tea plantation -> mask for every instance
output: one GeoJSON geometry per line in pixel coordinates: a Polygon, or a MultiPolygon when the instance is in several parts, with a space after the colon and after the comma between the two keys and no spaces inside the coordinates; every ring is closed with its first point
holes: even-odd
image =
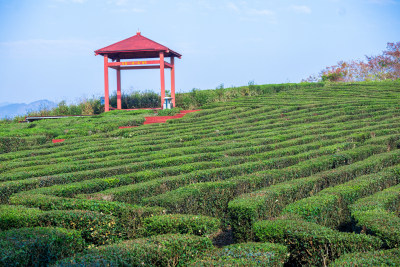
{"type": "Polygon", "coordinates": [[[200,111],[160,124],[141,125],[145,112],[112,112],[84,123],[76,123],[78,119],[39,121],[34,127],[27,124],[0,124],[4,151],[0,155],[0,266],[279,266],[288,265],[327,266],[351,266],[400,265],[400,81],[358,83],[269,85],[243,88],[242,96],[231,100],[204,104],[200,111]],[[41,136],[63,136],[67,140],[53,145],[46,137],[40,142],[28,141],[41,136]],[[135,128],[117,129],[128,125],[140,125],[135,128]]]}

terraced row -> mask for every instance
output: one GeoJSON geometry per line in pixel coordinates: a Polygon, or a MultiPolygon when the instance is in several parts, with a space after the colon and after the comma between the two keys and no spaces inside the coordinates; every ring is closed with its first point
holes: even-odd
{"type": "MultiPolygon", "coordinates": [[[[198,112],[164,124],[143,126],[101,133],[58,144],[40,146],[0,155],[0,196],[3,204],[0,208],[0,226],[3,231],[15,227],[61,227],[81,231],[82,241],[100,248],[75,251],[82,252],[78,256],[60,261],[59,264],[93,264],[101,262],[121,264],[113,253],[133,264],[140,254],[151,251],[169,265],[175,252],[170,250],[179,243],[192,247],[197,260],[184,258],[179,264],[192,262],[196,266],[220,265],[237,263],[256,266],[269,261],[279,265],[284,263],[314,265],[326,265],[336,260],[339,265],[349,252],[363,260],[363,253],[398,247],[400,243],[398,232],[400,225],[398,214],[400,171],[400,128],[398,103],[400,90],[397,81],[380,85],[364,83],[346,86],[306,87],[255,97],[245,97],[226,103],[211,103],[198,112]],[[212,248],[207,242],[211,237],[216,243],[221,232],[226,234],[232,231],[235,242],[243,243],[227,247],[227,251],[212,248]],[[254,259],[240,253],[240,247],[251,254],[256,251],[274,251],[276,258],[264,255],[254,259]],[[115,245],[115,240],[140,238],[115,245]],[[152,244],[164,243],[162,253],[152,244]],[[264,244],[251,241],[271,242],[264,244]]],[[[155,258],[146,258],[141,261],[156,264],[155,258]]],[[[395,251],[386,255],[396,255],[395,251]]]]}

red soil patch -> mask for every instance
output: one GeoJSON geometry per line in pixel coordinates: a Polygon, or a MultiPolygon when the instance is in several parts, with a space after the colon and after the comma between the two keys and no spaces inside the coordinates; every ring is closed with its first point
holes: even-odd
{"type": "MultiPolygon", "coordinates": [[[[188,113],[199,111],[200,111],[200,109],[198,110],[184,110],[180,111],[180,113],[173,116],[159,116],[145,117],[145,122],[142,124],[144,125],[158,123],[165,123],[167,120],[172,119],[176,119],[181,118],[187,114],[188,113]]],[[[122,126],[118,128],[121,129],[137,127],[138,126],[122,126]]]]}
{"type": "Polygon", "coordinates": [[[199,111],[200,110],[181,110],[179,114],[172,116],[159,116],[145,117],[146,121],[145,119],[144,125],[148,124],[159,123],[165,123],[167,120],[172,119],[176,119],[181,118],[187,114],[188,113],[199,111]]]}

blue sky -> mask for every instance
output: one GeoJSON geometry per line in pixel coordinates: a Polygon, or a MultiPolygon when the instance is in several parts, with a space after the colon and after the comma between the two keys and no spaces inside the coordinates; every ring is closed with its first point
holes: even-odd
{"type": "MultiPolygon", "coordinates": [[[[214,88],[223,83],[225,87],[244,85],[253,80],[255,84],[297,82],[311,74],[316,74],[326,66],[333,65],[340,60],[363,59],[365,55],[376,55],[386,48],[386,42],[400,42],[400,0],[277,0],[273,1],[243,0],[90,0],[0,0],[0,102],[30,102],[41,99],[56,101],[66,100],[72,102],[87,97],[103,95],[103,62],[101,56],[94,56],[93,51],[134,35],[139,28],[143,35],[182,54],[182,59],[176,61],[176,91],[185,92],[195,88],[205,89],[214,88]]],[[[151,90],[159,92],[159,70],[133,70],[122,72],[122,90],[126,92],[133,90],[151,90]]],[[[110,90],[116,90],[115,71],[110,69],[110,90]]]]}

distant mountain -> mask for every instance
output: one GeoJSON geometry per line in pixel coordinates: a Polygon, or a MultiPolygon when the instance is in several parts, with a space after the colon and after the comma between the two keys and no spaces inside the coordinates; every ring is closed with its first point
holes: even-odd
{"type": "Polygon", "coordinates": [[[8,118],[11,119],[19,115],[28,115],[26,114],[32,111],[38,111],[44,109],[49,109],[53,108],[57,106],[57,104],[51,101],[47,100],[40,100],[28,104],[22,103],[11,103],[3,102],[5,103],[0,103],[0,119],[8,118]]]}
{"type": "Polygon", "coordinates": [[[12,103],[6,102],[1,102],[0,105],[0,107],[5,106],[10,104],[12,103]]]}

